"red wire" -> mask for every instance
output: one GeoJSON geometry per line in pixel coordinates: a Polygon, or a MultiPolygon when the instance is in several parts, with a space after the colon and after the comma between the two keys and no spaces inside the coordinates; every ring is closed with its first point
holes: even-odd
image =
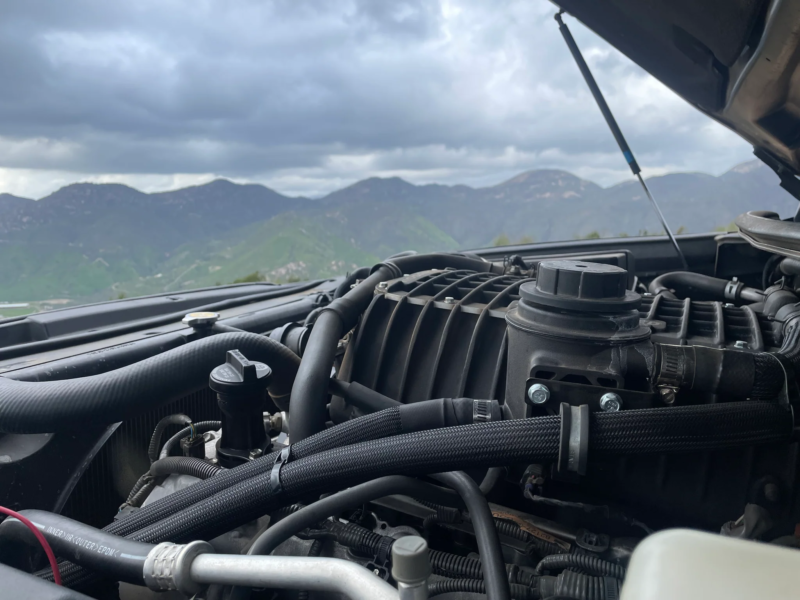
{"type": "Polygon", "coordinates": [[[51,547],[45,537],[33,523],[24,516],[10,509],[0,506],[0,514],[5,514],[18,520],[28,527],[33,533],[44,549],[53,571],[54,582],[58,585],[62,585],[60,573],[55,555],[51,547]]]}

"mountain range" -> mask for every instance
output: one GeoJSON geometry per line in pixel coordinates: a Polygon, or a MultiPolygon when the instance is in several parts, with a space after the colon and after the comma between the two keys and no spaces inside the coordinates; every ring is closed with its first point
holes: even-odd
{"type": "MultiPolygon", "coordinates": [[[[487,246],[497,242],[548,241],[656,233],[662,229],[638,182],[634,180],[605,188],[561,170],[531,170],[492,187],[474,188],[463,185],[415,185],[398,178],[368,178],[319,199],[285,196],[260,184],[236,184],[223,179],[172,191],[148,194],[120,184],[73,183],[37,201],[0,193],[0,302],[64,299],[87,301],[187,289],[230,282],[248,275],[278,281],[340,274],[403,250],[432,251],[487,246]]],[[[649,178],[648,183],[673,229],[687,233],[708,231],[729,225],[737,215],[748,210],[774,210],[784,216],[795,213],[798,202],[779,187],[776,175],[759,161],[739,165],[719,176],[696,173],[678,173],[649,178]]]]}

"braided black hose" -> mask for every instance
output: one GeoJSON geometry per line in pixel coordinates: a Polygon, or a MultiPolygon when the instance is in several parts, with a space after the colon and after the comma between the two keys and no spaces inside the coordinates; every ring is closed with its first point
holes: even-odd
{"type": "Polygon", "coordinates": [[[535,572],[539,576],[545,571],[560,571],[566,569],[571,569],[580,570],[590,575],[613,577],[620,580],[624,580],[627,570],[623,567],[595,556],[583,554],[562,554],[560,555],[552,555],[544,557],[537,565],[535,572]]]}
{"type": "MultiPolygon", "coordinates": [[[[430,597],[434,597],[445,593],[462,592],[482,594],[486,593],[485,583],[481,580],[471,579],[442,579],[428,583],[428,592],[430,597]]],[[[533,589],[517,584],[511,584],[511,597],[515,600],[535,600],[538,596],[533,589]]]]}
{"type": "MultiPolygon", "coordinates": [[[[418,474],[536,460],[552,460],[558,455],[559,416],[545,417],[461,426],[413,433],[336,448],[284,464],[281,473],[283,503],[391,474],[418,474]]],[[[789,412],[773,404],[748,402],[740,403],[624,411],[617,413],[593,413],[589,452],[621,454],[714,449],[786,440],[792,432],[792,418],[789,412]]],[[[136,539],[153,542],[168,539],[177,541],[226,531],[273,509],[278,500],[270,482],[270,473],[265,473],[240,483],[204,501],[137,532],[136,539]]]]}
{"type": "MultiPolygon", "coordinates": [[[[332,449],[286,463],[281,471],[282,490],[273,489],[270,474],[274,454],[267,471],[235,484],[204,500],[137,531],[131,538],[152,543],[168,540],[176,542],[218,535],[292,501],[392,474],[414,475],[523,462],[554,460],[558,455],[560,419],[557,415],[535,418],[457,426],[393,436],[332,449]]],[[[793,430],[793,419],[790,411],[771,403],[741,402],[726,404],[677,407],[592,414],[589,439],[590,453],[613,455],[710,450],[789,440],[793,430]]],[[[184,491],[221,479],[236,469],[232,469],[184,491]]],[[[358,425],[359,419],[348,423],[358,425]]]]}

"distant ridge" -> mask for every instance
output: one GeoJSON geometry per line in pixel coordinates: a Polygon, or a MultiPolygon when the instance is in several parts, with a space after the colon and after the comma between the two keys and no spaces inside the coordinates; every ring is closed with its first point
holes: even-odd
{"type": "MultiPolygon", "coordinates": [[[[498,184],[478,189],[463,185],[414,185],[398,177],[364,179],[317,200],[285,196],[260,184],[239,184],[223,179],[167,192],[146,194],[123,184],[72,183],[37,201],[0,193],[0,301],[28,301],[54,298],[93,299],[167,291],[226,282],[250,274],[277,280],[335,275],[402,250],[430,251],[487,246],[496,240],[544,242],[590,236],[611,236],[659,232],[660,226],[635,180],[604,188],[564,171],[548,169],[527,171],[498,184]]],[[[739,165],[718,177],[700,173],[679,173],[650,178],[649,183],[673,228],[686,232],[708,231],[728,224],[741,212],[758,209],[794,215],[798,203],[779,187],[776,175],[757,160],[739,165]]]]}

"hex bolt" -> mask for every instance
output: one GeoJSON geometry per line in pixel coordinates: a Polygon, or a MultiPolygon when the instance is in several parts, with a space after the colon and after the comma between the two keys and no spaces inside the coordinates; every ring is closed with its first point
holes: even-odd
{"type": "Polygon", "coordinates": [[[527,395],[528,401],[534,405],[541,405],[547,402],[550,397],[550,390],[545,384],[535,383],[528,388],[527,395]]]}
{"type": "Polygon", "coordinates": [[[749,348],[749,344],[745,341],[743,340],[738,340],[734,342],[734,347],[738,349],[745,349],[749,348]]]}
{"type": "Polygon", "coordinates": [[[622,406],[622,399],[617,393],[609,392],[600,397],[600,408],[605,412],[616,412],[621,410],[622,406]]]}
{"type": "Polygon", "coordinates": [[[263,452],[261,449],[255,448],[257,449],[254,449],[249,452],[249,456],[251,459],[255,459],[260,457],[261,455],[262,457],[263,452]]]}
{"type": "Polygon", "coordinates": [[[376,287],[378,291],[386,291],[388,288],[388,282],[383,281],[385,282],[379,282],[376,287]]]}
{"type": "Polygon", "coordinates": [[[455,298],[450,296],[446,297],[445,296],[444,303],[447,304],[455,304],[456,302],[455,298]]]}

